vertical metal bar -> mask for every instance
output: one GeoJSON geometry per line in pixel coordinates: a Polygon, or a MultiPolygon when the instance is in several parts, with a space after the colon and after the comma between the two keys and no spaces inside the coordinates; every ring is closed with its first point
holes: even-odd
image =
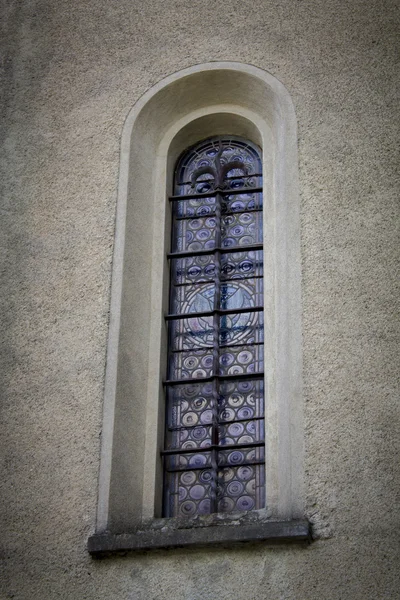
{"type": "MultiPolygon", "coordinates": [[[[171,478],[176,478],[175,474],[171,474],[167,472],[166,465],[167,458],[163,456],[163,470],[164,468],[163,481],[162,516],[169,517],[174,516],[171,513],[171,478]]],[[[165,388],[165,413],[164,436],[164,446],[166,446],[168,439],[168,427],[171,416],[171,394],[176,393],[171,391],[169,387],[165,388]]],[[[176,227],[176,216],[178,209],[178,204],[171,205],[170,253],[175,250],[176,227]]],[[[173,282],[173,273],[176,266],[174,260],[169,261],[169,290],[168,307],[171,312],[173,305],[173,297],[175,292],[173,282]]],[[[173,322],[167,324],[168,329],[167,336],[168,349],[172,347],[172,337],[171,333],[173,322]]],[[[171,366],[171,354],[168,350],[167,359],[167,368],[168,378],[172,377],[171,366]]],[[[174,193],[177,187],[174,182],[174,193]]]]}
{"type": "MultiPolygon", "coordinates": [[[[213,382],[213,401],[212,440],[213,448],[211,454],[212,475],[211,494],[211,512],[217,512],[218,508],[217,488],[218,482],[218,450],[214,447],[218,445],[218,412],[219,390],[219,381],[216,377],[213,382]]],[[[220,317],[217,312],[213,317],[213,371],[216,376],[219,372],[219,349],[220,327],[220,317]]],[[[221,256],[218,250],[214,253],[215,269],[214,308],[216,309],[220,308],[221,288],[221,256]]],[[[215,219],[216,223],[215,230],[215,244],[218,249],[221,245],[221,196],[218,192],[215,197],[216,206],[215,207],[215,219]]]]}

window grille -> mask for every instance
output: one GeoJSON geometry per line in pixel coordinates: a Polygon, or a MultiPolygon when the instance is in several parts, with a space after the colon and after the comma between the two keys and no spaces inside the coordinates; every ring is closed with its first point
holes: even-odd
{"type": "Polygon", "coordinates": [[[265,504],[264,380],[263,375],[264,334],[263,317],[262,175],[261,152],[255,145],[239,138],[224,136],[206,140],[185,152],[178,162],[175,173],[174,194],[170,199],[173,217],[171,251],[168,255],[171,276],[169,313],[166,317],[169,330],[168,369],[166,382],[166,423],[165,446],[162,452],[164,464],[164,516],[190,516],[213,513],[228,513],[262,508],[265,504]]]}

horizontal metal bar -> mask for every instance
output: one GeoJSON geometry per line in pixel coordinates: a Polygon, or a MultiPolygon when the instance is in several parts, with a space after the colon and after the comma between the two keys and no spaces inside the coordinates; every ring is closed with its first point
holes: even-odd
{"type": "MultiPolygon", "coordinates": [[[[192,471],[201,470],[212,470],[211,465],[203,465],[198,467],[196,466],[191,467],[187,468],[187,467],[168,468],[164,467],[165,471],[169,473],[180,472],[192,471]]],[[[249,462],[245,460],[243,462],[233,465],[239,467],[243,465],[248,466],[262,465],[265,464],[265,460],[260,460],[249,462]]],[[[233,466],[228,464],[218,464],[217,467],[219,471],[225,468],[229,468],[233,466]]]]}
{"type": "Polygon", "coordinates": [[[201,312],[170,314],[164,316],[165,320],[169,321],[172,320],[185,319],[201,317],[211,317],[218,314],[219,315],[240,314],[244,313],[259,312],[264,310],[264,306],[256,306],[254,307],[247,307],[227,309],[214,309],[213,311],[201,312]]]}
{"type": "MultiPolygon", "coordinates": [[[[224,421],[218,420],[216,424],[219,425],[233,424],[235,423],[242,422],[257,421],[264,420],[265,416],[261,417],[257,417],[241,418],[235,419],[228,421],[224,421]]],[[[198,424],[190,426],[174,426],[176,427],[167,426],[167,431],[171,431],[192,430],[196,428],[202,427],[206,428],[212,426],[211,422],[206,424],[198,424]]],[[[221,409],[224,410],[226,409],[221,409]]]]}
{"type": "Polygon", "coordinates": [[[241,380],[245,380],[247,379],[252,380],[257,379],[262,380],[264,377],[264,372],[259,372],[255,373],[246,373],[223,375],[212,375],[207,377],[201,378],[193,378],[173,380],[164,380],[162,385],[183,385],[200,383],[205,383],[210,382],[216,380],[222,381],[241,380]]]}
{"type": "Polygon", "coordinates": [[[256,244],[251,244],[243,246],[223,247],[217,247],[210,249],[206,249],[195,251],[173,252],[167,254],[167,259],[176,259],[188,257],[192,257],[213,254],[217,252],[224,254],[229,253],[244,252],[263,249],[263,243],[258,243],[256,244]]]}
{"type": "Polygon", "coordinates": [[[256,187],[254,188],[239,188],[224,190],[211,190],[205,193],[192,194],[188,195],[174,195],[169,197],[169,201],[182,201],[195,199],[208,198],[215,196],[218,194],[225,195],[234,195],[246,193],[258,193],[263,191],[263,187],[256,187]]]}
{"type": "Polygon", "coordinates": [[[189,468],[185,467],[168,468],[166,468],[164,464],[164,471],[169,472],[167,473],[183,472],[190,471],[207,470],[211,470],[212,468],[211,463],[210,465],[194,466],[189,468]]]}
{"type": "MultiPolygon", "coordinates": [[[[259,346],[264,345],[264,341],[259,342],[254,342],[247,344],[236,344],[228,345],[230,344],[219,345],[219,349],[241,348],[241,347],[245,348],[255,346],[259,346]]],[[[213,350],[215,346],[200,346],[202,347],[187,349],[171,349],[171,352],[176,353],[192,352],[199,350],[213,350]]],[[[260,326],[260,329],[264,327],[260,326]]],[[[186,334],[181,334],[184,335],[186,334]]]]}
{"type": "Polygon", "coordinates": [[[197,454],[205,452],[209,452],[212,450],[222,451],[226,450],[229,451],[239,449],[243,449],[255,447],[260,447],[265,446],[265,440],[262,441],[243,444],[230,444],[225,446],[212,444],[204,448],[181,448],[161,451],[161,455],[166,456],[170,455],[187,454],[197,454]]]}
{"type": "MultiPolygon", "coordinates": [[[[248,209],[233,211],[225,211],[221,210],[221,217],[233,215],[261,212],[263,211],[263,207],[259,207],[261,208],[248,209]]],[[[180,221],[192,219],[206,218],[210,218],[215,216],[215,212],[199,215],[190,215],[179,217],[175,215],[175,221],[180,221]]]]}
{"type": "MultiPolygon", "coordinates": [[[[238,281],[244,281],[252,279],[261,279],[265,276],[261,275],[251,275],[251,274],[247,277],[234,277],[230,278],[221,276],[221,283],[228,283],[226,282],[232,283],[238,281]]],[[[202,281],[204,280],[190,282],[176,283],[172,282],[173,287],[180,287],[192,285],[193,286],[210,283],[210,282],[214,282],[214,279],[211,279],[202,281]]],[[[256,261],[258,266],[264,263],[256,261]]]]}

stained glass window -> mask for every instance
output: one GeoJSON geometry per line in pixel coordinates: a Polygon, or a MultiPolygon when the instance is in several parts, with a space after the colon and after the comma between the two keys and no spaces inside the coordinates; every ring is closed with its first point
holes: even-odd
{"type": "Polygon", "coordinates": [[[168,369],[166,381],[166,423],[165,446],[162,452],[164,464],[164,516],[190,516],[213,513],[228,513],[263,508],[265,500],[264,386],[263,371],[264,338],[263,309],[262,188],[262,167],[260,150],[250,142],[234,137],[223,136],[206,140],[187,151],[179,160],[175,172],[174,195],[170,198],[173,218],[171,251],[168,255],[171,275],[169,313],[166,317],[169,329],[168,369]]]}

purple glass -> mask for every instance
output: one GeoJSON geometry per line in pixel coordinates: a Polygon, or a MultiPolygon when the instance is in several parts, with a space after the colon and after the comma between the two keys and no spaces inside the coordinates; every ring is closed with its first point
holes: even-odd
{"type": "Polygon", "coordinates": [[[250,142],[237,138],[222,136],[202,141],[181,156],[176,167],[174,196],[171,200],[173,221],[172,228],[170,303],[168,320],[169,340],[166,394],[166,431],[163,455],[164,467],[164,517],[190,517],[218,512],[223,513],[241,512],[262,508],[265,504],[264,389],[264,351],[262,213],[262,167],[260,150],[250,142]]]}

